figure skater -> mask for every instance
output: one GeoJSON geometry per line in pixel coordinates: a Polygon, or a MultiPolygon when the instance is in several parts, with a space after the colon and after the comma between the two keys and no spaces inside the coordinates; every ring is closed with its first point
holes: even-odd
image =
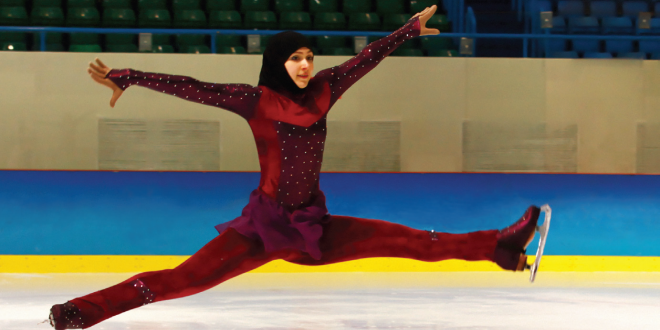
{"type": "Polygon", "coordinates": [[[264,53],[258,85],[204,83],[188,77],[144,72],[129,69],[112,70],[97,59],[87,70],[94,80],[111,88],[113,93],[110,103],[112,107],[125,89],[134,84],[187,100],[232,111],[246,119],[254,134],[261,168],[261,180],[258,188],[251,193],[249,200],[240,217],[215,227],[220,234],[176,268],[138,274],[114,286],[53,306],[49,315],[50,324],[56,329],[87,328],[118,314],[150,303],[189,296],[209,289],[227,280],[278,259],[301,265],[324,265],[363,258],[382,257],[406,258],[430,262],[452,259],[492,261],[505,270],[522,271],[527,267],[525,249],[534,236],[540,209],[532,205],[517,222],[504,229],[455,234],[417,230],[395,223],[328,214],[325,197],[319,186],[319,177],[325,145],[327,113],[343,93],[404,42],[417,36],[438,34],[439,30],[426,28],[425,24],[438,7],[432,6],[412,17],[404,26],[388,36],[370,44],[357,55],[341,65],[324,70],[314,76],[314,55],[309,41],[301,34],[289,31],[280,33],[271,38],[264,53]]]}

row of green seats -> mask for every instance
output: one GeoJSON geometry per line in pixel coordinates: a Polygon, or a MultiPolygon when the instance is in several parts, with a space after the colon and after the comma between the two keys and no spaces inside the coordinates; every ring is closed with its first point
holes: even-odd
{"type": "MultiPolygon", "coordinates": [[[[153,9],[141,11],[137,19],[132,9],[105,9],[102,20],[96,8],[69,8],[66,20],[60,8],[48,7],[33,8],[31,20],[24,10],[14,10],[23,7],[0,7],[0,25],[19,26],[33,25],[38,26],[53,26],[92,27],[100,25],[104,27],[133,27],[137,26],[148,28],[198,28],[237,29],[242,28],[253,29],[320,30],[379,30],[390,31],[395,30],[407,22],[409,14],[389,14],[384,16],[382,22],[380,16],[376,13],[358,13],[350,14],[347,22],[345,15],[341,13],[322,13],[316,14],[313,21],[309,13],[305,12],[288,12],[280,14],[279,22],[274,12],[269,11],[259,12],[249,12],[245,14],[245,22],[238,11],[214,11],[209,15],[208,20],[204,12],[200,10],[183,10],[174,12],[173,20],[168,10],[160,9],[153,9]]],[[[445,15],[434,15],[426,25],[431,28],[437,28],[444,32],[449,31],[449,23],[445,15]]]]}
{"type": "MultiPolygon", "coordinates": [[[[455,57],[459,56],[457,51],[453,49],[435,50],[425,52],[419,49],[410,48],[408,49],[398,49],[390,56],[412,56],[419,57],[423,56],[444,57],[455,57]]],[[[130,53],[138,52],[138,47],[134,44],[110,44],[105,46],[105,52],[130,53]]],[[[71,52],[104,52],[99,44],[82,44],[80,45],[70,45],[68,50],[71,52]]],[[[344,47],[342,48],[326,48],[321,51],[321,55],[336,56],[351,56],[355,55],[351,48],[344,47]]],[[[205,45],[190,45],[179,47],[179,53],[211,53],[211,49],[205,45]]],[[[0,43],[0,51],[27,51],[27,43],[13,42],[0,43]]],[[[239,46],[220,46],[216,52],[220,54],[247,54],[246,48],[239,46]]],[[[155,45],[150,52],[157,53],[175,53],[174,47],[170,45],[155,45]]],[[[64,46],[61,44],[49,44],[45,51],[64,51],[64,46]]],[[[39,49],[37,45],[33,45],[33,49],[37,50],[39,49]]]]}
{"type": "MultiPolygon", "coordinates": [[[[268,11],[273,10],[278,13],[308,11],[312,13],[329,12],[339,12],[339,0],[309,0],[306,8],[303,0],[273,0],[273,6],[269,0],[239,0],[241,6],[237,6],[236,0],[206,0],[206,11],[225,10],[239,10],[243,13],[253,11],[268,11]]],[[[344,13],[374,12],[381,14],[416,13],[433,4],[438,4],[438,0],[373,0],[347,0],[343,0],[342,7],[344,13]],[[405,10],[408,2],[410,10],[405,10]]],[[[179,10],[202,10],[202,0],[171,0],[171,7],[174,11],[179,10]]],[[[136,6],[137,10],[158,9],[169,9],[167,0],[137,0],[136,6]]],[[[101,6],[105,9],[115,8],[132,9],[133,5],[132,0],[101,0],[101,6]]],[[[97,0],[66,0],[66,8],[96,8],[97,0]]],[[[32,0],[32,8],[47,8],[62,7],[62,0],[32,0]]],[[[0,0],[0,7],[26,7],[27,0],[0,0]]]]}
{"type": "MultiPolygon", "coordinates": [[[[312,13],[327,12],[339,12],[339,0],[273,0],[271,5],[269,0],[239,0],[239,6],[232,0],[208,0],[217,3],[221,2],[224,10],[236,10],[240,8],[240,11],[244,13],[250,11],[267,11],[272,9],[277,12],[302,11],[308,11],[312,13]],[[304,6],[307,1],[307,7],[304,6]]],[[[442,2],[438,0],[341,0],[342,13],[351,13],[370,12],[374,11],[380,14],[413,13],[419,12],[433,5],[438,5],[442,2]]],[[[201,8],[200,0],[172,0],[173,9],[182,6],[179,2],[188,4],[190,3],[201,8]]]]}
{"type": "MultiPolygon", "coordinates": [[[[104,38],[105,51],[112,52],[138,52],[138,47],[136,46],[137,34],[108,34],[104,36],[96,34],[84,33],[73,33],[68,36],[67,42],[69,51],[79,51],[83,49],[101,51],[101,38],[104,38]]],[[[152,37],[152,52],[174,52],[174,44],[180,52],[203,53],[210,52],[207,35],[183,34],[173,36],[155,33],[152,37]]],[[[452,39],[448,38],[428,37],[423,37],[410,40],[403,44],[395,51],[394,56],[420,56],[424,54],[431,56],[441,56],[446,52],[451,57],[453,53],[446,51],[455,49],[452,39]]],[[[312,38],[315,53],[323,55],[354,55],[352,42],[353,38],[337,36],[319,36],[312,38]]],[[[215,36],[218,53],[225,53],[246,54],[246,37],[238,35],[230,35],[220,34],[215,36]]],[[[0,42],[5,50],[26,50],[27,33],[22,33],[13,32],[0,34],[0,42]]],[[[63,33],[46,33],[46,51],[63,51],[65,48],[63,44],[63,33]]],[[[33,34],[32,43],[32,50],[40,50],[40,34],[33,34]]],[[[268,43],[269,36],[261,36],[260,40],[261,48],[252,53],[262,53],[264,46],[268,43]]],[[[369,42],[376,41],[377,37],[370,37],[369,42]]]]}

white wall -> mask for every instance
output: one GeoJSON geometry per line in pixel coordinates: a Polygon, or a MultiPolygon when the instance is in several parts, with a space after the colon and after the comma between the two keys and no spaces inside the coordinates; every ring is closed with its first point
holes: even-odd
{"type": "MultiPolygon", "coordinates": [[[[641,159],[639,153],[648,142],[639,142],[638,125],[660,124],[660,61],[607,60],[449,58],[415,58],[391,57],[359,82],[335,105],[328,118],[331,122],[389,121],[400,122],[400,170],[453,172],[495,169],[499,171],[573,171],[584,173],[636,173],[641,159]],[[531,138],[529,127],[545,130],[541,137],[531,138]]],[[[249,127],[242,118],[222,110],[185,101],[135,86],[126,91],[114,109],[109,107],[110,90],[91,81],[86,72],[87,63],[96,55],[79,53],[1,52],[0,57],[0,169],[98,169],[98,122],[100,118],[157,120],[170,119],[194,119],[220,121],[220,171],[258,171],[256,152],[249,127]]],[[[186,75],[208,82],[256,84],[262,57],[251,55],[109,54],[98,54],[110,67],[186,75]]],[[[315,63],[317,71],[345,61],[347,57],[319,57],[315,63]]],[[[651,153],[646,152],[643,161],[648,172],[660,171],[651,153]]],[[[333,132],[329,131],[327,153],[341,154],[343,150],[332,150],[333,132]]],[[[340,164],[326,164],[330,170],[341,170],[340,164]]]]}

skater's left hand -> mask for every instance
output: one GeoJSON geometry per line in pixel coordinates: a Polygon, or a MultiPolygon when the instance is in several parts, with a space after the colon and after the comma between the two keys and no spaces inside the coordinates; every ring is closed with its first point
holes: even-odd
{"type": "Polygon", "coordinates": [[[426,27],[426,22],[433,16],[437,9],[437,4],[427,8],[421,12],[416,14],[411,18],[419,17],[421,31],[420,32],[420,36],[429,35],[436,35],[441,33],[438,29],[430,29],[426,27]]]}
{"type": "Polygon", "coordinates": [[[123,90],[116,85],[116,84],[106,77],[112,69],[106,66],[100,59],[96,58],[95,60],[97,64],[90,62],[87,71],[90,75],[92,79],[98,83],[106,86],[110,88],[113,93],[110,102],[110,106],[114,107],[116,102],[123,92],[123,90]]]}

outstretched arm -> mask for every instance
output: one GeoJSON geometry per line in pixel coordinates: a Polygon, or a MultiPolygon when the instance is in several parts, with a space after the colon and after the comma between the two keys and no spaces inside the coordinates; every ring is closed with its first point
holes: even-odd
{"type": "Polygon", "coordinates": [[[439,30],[426,28],[426,23],[433,15],[438,7],[434,5],[415,15],[402,27],[388,36],[371,43],[358,54],[343,64],[319,72],[314,79],[322,79],[328,81],[332,92],[330,105],[332,106],[341,95],[356,82],[379,64],[383,59],[389,55],[404,42],[417,36],[439,34],[439,30]]]}
{"type": "Polygon", "coordinates": [[[90,63],[89,73],[94,80],[111,88],[113,92],[110,104],[112,108],[125,89],[132,85],[137,85],[184,99],[202,104],[223,108],[236,113],[247,119],[251,118],[254,109],[261,95],[261,89],[245,84],[219,84],[202,82],[190,77],[155,73],[148,73],[130,69],[114,70],[104,65],[100,60],[96,59],[97,65],[90,63]]]}

